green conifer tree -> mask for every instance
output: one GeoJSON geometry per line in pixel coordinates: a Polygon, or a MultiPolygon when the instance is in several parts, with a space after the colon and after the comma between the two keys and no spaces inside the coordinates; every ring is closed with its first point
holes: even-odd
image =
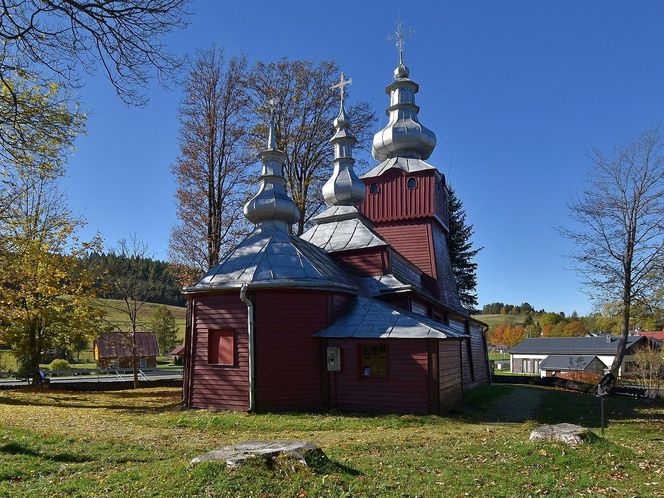
{"type": "Polygon", "coordinates": [[[477,264],[474,260],[475,256],[480,252],[482,248],[474,248],[472,238],[474,231],[473,225],[467,223],[462,201],[456,195],[453,188],[448,185],[449,197],[448,203],[449,213],[449,235],[447,242],[453,273],[457,286],[462,306],[473,310],[478,304],[476,289],[477,281],[477,264]]]}
{"type": "Polygon", "coordinates": [[[151,324],[152,332],[156,335],[162,355],[166,354],[174,348],[178,342],[177,334],[178,330],[178,326],[172,313],[165,305],[159,305],[153,315],[151,324]]]}

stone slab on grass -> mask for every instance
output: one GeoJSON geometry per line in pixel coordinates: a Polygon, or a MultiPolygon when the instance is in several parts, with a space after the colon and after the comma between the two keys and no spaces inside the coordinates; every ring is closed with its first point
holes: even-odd
{"type": "Polygon", "coordinates": [[[204,462],[224,462],[228,468],[233,468],[241,465],[250,459],[256,458],[273,459],[277,457],[284,456],[292,458],[306,466],[308,459],[326,457],[321,449],[313,443],[302,440],[278,440],[266,441],[257,440],[253,441],[248,441],[224,447],[209,452],[194,458],[191,462],[192,465],[204,462]]]}
{"type": "Polygon", "coordinates": [[[575,424],[562,423],[560,424],[539,426],[532,431],[530,435],[530,441],[545,441],[562,442],[571,445],[581,444],[587,440],[588,434],[587,429],[575,424]]]}

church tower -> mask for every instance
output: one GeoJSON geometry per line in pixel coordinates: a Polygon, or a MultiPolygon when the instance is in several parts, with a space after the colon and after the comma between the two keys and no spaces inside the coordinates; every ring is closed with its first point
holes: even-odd
{"type": "Polygon", "coordinates": [[[373,137],[372,156],[381,163],[362,176],[365,187],[365,201],[360,207],[360,211],[375,224],[375,230],[397,250],[422,270],[425,275],[423,284],[439,297],[442,302],[451,309],[465,313],[460,303],[457,289],[452,272],[447,246],[448,226],[448,195],[444,176],[433,166],[424,161],[430,157],[436,145],[436,135],[418,121],[419,108],[415,103],[415,96],[420,86],[409,78],[409,69],[403,62],[403,43],[401,33],[397,32],[400,61],[394,72],[394,81],[386,87],[386,92],[390,97],[390,105],[387,109],[388,124],[373,137]]]}

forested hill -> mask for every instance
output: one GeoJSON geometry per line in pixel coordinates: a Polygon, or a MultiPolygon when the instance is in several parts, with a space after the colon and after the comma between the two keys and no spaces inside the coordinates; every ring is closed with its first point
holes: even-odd
{"type": "MultiPolygon", "coordinates": [[[[136,271],[138,278],[144,286],[139,294],[146,297],[147,302],[178,306],[184,306],[185,300],[176,279],[172,266],[166,262],[149,258],[136,258],[132,259],[118,255],[99,253],[92,253],[82,260],[84,266],[109,278],[118,277],[136,271]]],[[[99,296],[104,298],[121,299],[125,296],[116,295],[113,291],[111,286],[102,286],[99,296]]]]}

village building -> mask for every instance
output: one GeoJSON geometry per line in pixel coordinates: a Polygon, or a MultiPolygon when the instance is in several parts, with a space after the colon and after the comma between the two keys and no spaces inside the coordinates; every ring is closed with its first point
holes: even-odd
{"type": "MultiPolygon", "coordinates": [[[[99,369],[128,369],[133,368],[133,346],[131,340],[125,334],[115,333],[104,333],[94,340],[93,345],[93,355],[99,369]]],[[[160,350],[158,344],[155,334],[147,332],[136,332],[135,336],[137,364],[140,369],[154,369],[157,365],[157,358],[160,354],[160,350]]]]}
{"type": "Polygon", "coordinates": [[[253,232],[198,282],[185,290],[189,312],[185,341],[184,402],[191,407],[256,411],[336,409],[359,411],[406,413],[442,413],[461,406],[464,390],[490,381],[485,335],[486,325],[476,320],[461,306],[447,250],[448,220],[445,176],[426,161],[436,145],[436,136],[419,122],[415,95],[420,87],[409,78],[409,70],[401,60],[386,91],[390,97],[389,122],[373,139],[372,156],[380,162],[359,180],[353,169],[353,138],[344,104],[344,86],[350,82],[341,77],[341,108],[334,122],[334,171],[322,191],[328,208],[313,219],[314,225],[300,237],[292,235],[289,227],[299,219],[299,210],[286,193],[282,167],[286,155],[277,148],[271,122],[266,150],[261,153],[262,170],[259,192],[245,205],[244,214],[256,226],[253,232]]]}
{"type": "MultiPolygon", "coordinates": [[[[580,372],[601,375],[611,366],[617,351],[619,336],[603,335],[579,337],[528,338],[518,343],[509,350],[511,372],[538,375],[545,377],[551,376],[568,377],[580,372]]],[[[627,339],[624,359],[618,373],[619,376],[628,376],[634,369],[634,355],[639,348],[648,342],[648,337],[631,335],[627,339]]]]}

